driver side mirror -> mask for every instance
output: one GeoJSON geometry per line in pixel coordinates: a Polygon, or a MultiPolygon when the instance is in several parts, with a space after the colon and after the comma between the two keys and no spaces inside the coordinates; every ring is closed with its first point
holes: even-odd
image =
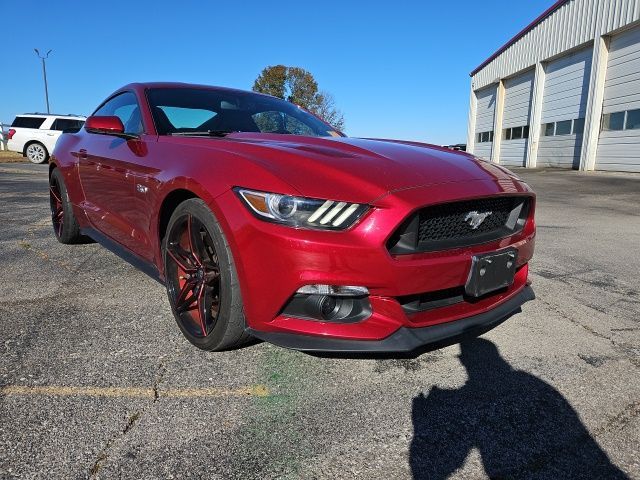
{"type": "Polygon", "coordinates": [[[129,139],[139,138],[135,135],[125,133],[125,129],[123,124],[119,117],[115,116],[90,116],[85,123],[85,128],[87,132],[98,134],[111,135],[129,139]]]}

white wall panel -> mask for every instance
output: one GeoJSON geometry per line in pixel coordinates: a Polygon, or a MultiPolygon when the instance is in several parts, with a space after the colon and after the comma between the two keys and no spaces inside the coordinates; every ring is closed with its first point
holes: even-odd
{"type": "Polygon", "coordinates": [[[586,44],[603,35],[640,20],[640,0],[570,0],[535,26],[522,37],[473,75],[473,89],[479,89],[494,82],[500,78],[504,78],[526,69],[539,62],[548,60],[567,51],[586,44]]]}
{"type": "Polygon", "coordinates": [[[635,172],[640,173],[640,131],[636,130],[626,130],[628,131],[602,132],[599,140],[596,166],[596,170],[622,171],[635,172]]]}
{"type": "Polygon", "coordinates": [[[476,125],[476,132],[493,131],[495,111],[497,86],[492,86],[476,92],[477,102],[476,125]]]}
{"type": "MultiPolygon", "coordinates": [[[[546,70],[546,79],[543,102],[542,124],[560,121],[585,118],[593,49],[587,48],[567,55],[548,64],[546,70]]],[[[541,136],[539,141],[537,165],[541,167],[552,166],[550,167],[578,168],[580,160],[583,135],[541,136]]],[[[544,127],[541,134],[544,135],[544,127]]]]}
{"type": "Polygon", "coordinates": [[[519,139],[517,140],[502,140],[500,155],[500,164],[507,166],[524,166],[526,158],[526,153],[527,139],[519,139]]]}
{"type": "Polygon", "coordinates": [[[585,117],[592,57],[593,53],[591,48],[589,48],[569,55],[548,64],[546,71],[546,80],[543,100],[542,123],[552,122],[585,117]]]}
{"type": "Polygon", "coordinates": [[[476,141],[473,154],[476,156],[485,160],[490,160],[491,158],[493,144],[491,142],[487,143],[477,143],[476,141]]]}
{"type": "Polygon", "coordinates": [[[609,57],[603,104],[603,113],[608,113],[632,109],[640,108],[640,27],[611,38],[609,57]]]}
{"type": "MultiPolygon", "coordinates": [[[[603,114],[636,109],[640,109],[640,27],[612,37],[610,44],[608,66],[605,84],[603,107],[603,114]]],[[[599,139],[595,169],[640,172],[640,130],[625,130],[623,131],[601,131],[599,139]]]]}
{"type": "MultiPolygon", "coordinates": [[[[532,105],[531,104],[535,71],[533,70],[516,77],[505,80],[505,94],[504,109],[502,129],[513,127],[520,127],[529,125],[532,105]]],[[[524,166],[526,158],[527,143],[527,139],[507,140],[503,138],[501,142],[500,157],[499,163],[509,166],[524,166]]],[[[503,132],[496,132],[496,135],[503,135],[503,132]]]]}
{"type": "Polygon", "coordinates": [[[578,168],[582,146],[583,134],[575,135],[541,137],[539,142],[537,167],[544,167],[578,168]]]}
{"type": "MultiPolygon", "coordinates": [[[[531,27],[472,74],[472,91],[478,92],[502,79],[506,88],[510,79],[544,63],[547,67],[543,92],[537,96],[535,132],[540,123],[586,117],[584,143],[579,135],[564,138],[537,136],[530,138],[529,147],[533,151],[532,158],[540,165],[569,166],[579,164],[580,168],[634,171],[640,171],[640,130],[616,132],[599,132],[601,112],[606,113],[640,108],[640,9],[640,0],[569,0],[556,6],[552,12],[531,27]],[[582,158],[577,162],[579,149],[582,158]]],[[[525,125],[526,91],[519,98],[515,90],[510,94],[505,92],[503,127],[525,125]]],[[[522,140],[511,141],[503,140],[492,154],[508,165],[520,163],[527,155],[518,148],[522,140]]],[[[496,138],[500,138],[501,132],[495,132],[496,138]]]]}
{"type": "Polygon", "coordinates": [[[515,127],[519,126],[528,125],[531,111],[531,104],[534,75],[535,71],[531,71],[513,78],[505,80],[505,100],[504,107],[503,128],[515,127]]]}
{"type": "MultiPolygon", "coordinates": [[[[491,86],[476,92],[477,105],[476,110],[475,133],[493,131],[494,127],[497,93],[497,84],[491,86]]],[[[491,157],[493,144],[490,142],[478,142],[476,137],[473,150],[473,154],[488,161],[491,157]]]]}

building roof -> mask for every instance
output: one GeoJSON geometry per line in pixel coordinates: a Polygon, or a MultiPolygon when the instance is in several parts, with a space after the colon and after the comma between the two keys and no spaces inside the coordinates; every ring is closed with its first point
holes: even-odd
{"type": "Polygon", "coordinates": [[[469,74],[473,76],[481,70],[506,50],[539,24],[562,6],[571,0],[558,0],[556,2],[522,30],[518,33],[487,59],[469,74]]]}

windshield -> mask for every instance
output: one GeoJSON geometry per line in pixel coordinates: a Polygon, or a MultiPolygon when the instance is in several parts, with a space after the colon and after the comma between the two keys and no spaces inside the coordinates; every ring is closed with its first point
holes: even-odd
{"type": "Polygon", "coordinates": [[[248,92],[193,88],[156,88],[147,90],[147,94],[155,124],[159,135],[168,135],[192,132],[254,132],[288,134],[311,136],[342,136],[337,131],[314,116],[293,104],[276,98],[248,92]]]}

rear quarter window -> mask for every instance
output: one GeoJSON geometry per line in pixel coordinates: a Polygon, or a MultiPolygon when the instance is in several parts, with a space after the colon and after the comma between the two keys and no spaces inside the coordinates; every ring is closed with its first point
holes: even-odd
{"type": "Polygon", "coordinates": [[[25,128],[39,129],[44,122],[46,118],[28,117],[16,117],[11,125],[12,127],[25,128]]]}
{"type": "Polygon", "coordinates": [[[51,130],[63,131],[66,130],[78,130],[84,125],[84,121],[80,120],[70,119],[65,119],[59,118],[54,120],[51,130]]]}

